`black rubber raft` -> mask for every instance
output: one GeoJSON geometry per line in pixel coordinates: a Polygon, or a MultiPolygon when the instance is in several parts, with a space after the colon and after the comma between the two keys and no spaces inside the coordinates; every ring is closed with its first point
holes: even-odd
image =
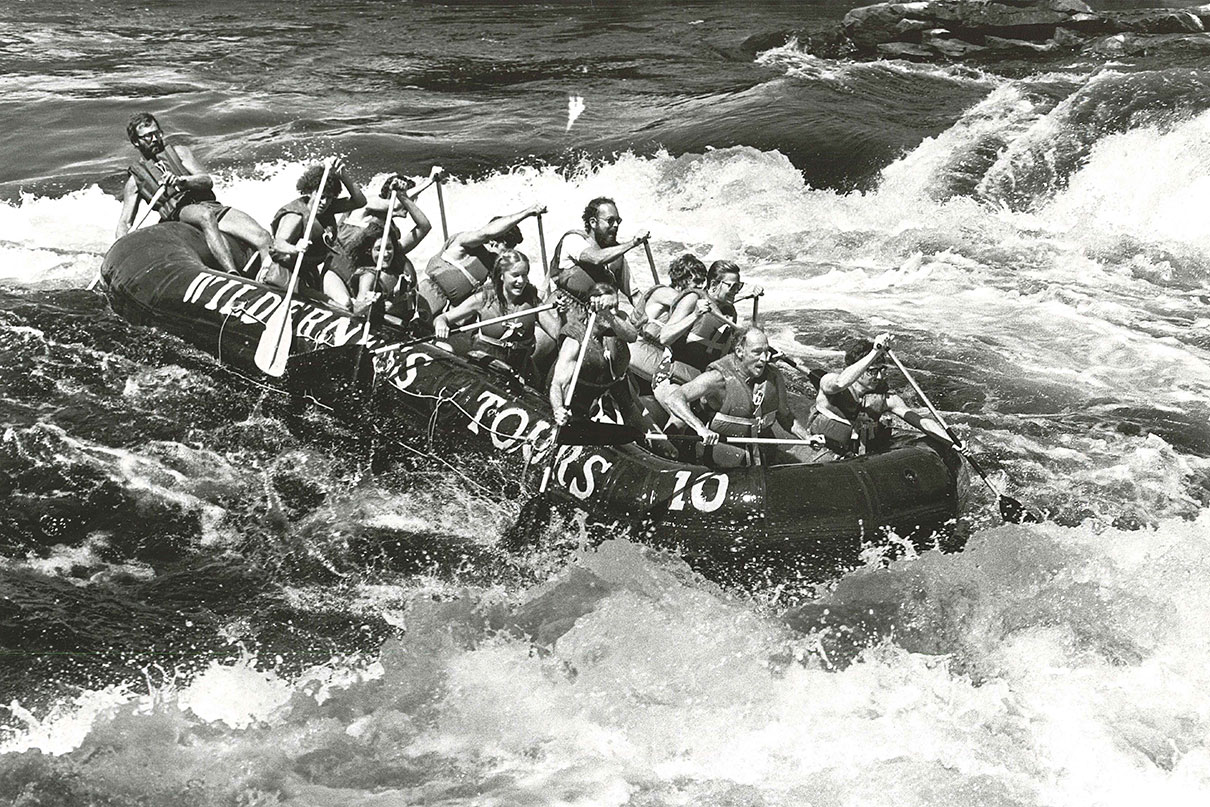
{"type": "MultiPolygon", "coordinates": [[[[825,579],[857,563],[863,548],[876,543],[953,547],[957,540],[951,529],[959,508],[960,462],[955,454],[922,438],[906,438],[884,453],[825,464],[794,464],[719,471],[659,458],[638,445],[558,447],[549,498],[584,510],[593,524],[629,531],[644,542],[677,551],[694,566],[718,579],[786,578],[825,579]]],[[[417,434],[434,429],[502,462],[515,464],[515,474],[535,493],[554,425],[547,398],[499,373],[426,343],[374,353],[373,349],[401,341],[401,334],[387,322],[365,341],[362,324],[322,302],[296,297],[293,301],[294,343],[283,388],[300,379],[314,399],[344,396],[349,389],[322,381],[354,375],[354,355],[375,417],[403,418],[417,434]]],[[[267,319],[284,298],[280,290],[220,271],[198,231],[184,224],[168,223],[141,229],[117,240],[106,256],[100,273],[115,312],[132,322],[171,332],[245,373],[258,374],[253,358],[267,319]]],[[[348,400],[328,401],[337,413],[349,410],[348,400]]],[[[232,241],[237,257],[244,250],[232,241]]]]}

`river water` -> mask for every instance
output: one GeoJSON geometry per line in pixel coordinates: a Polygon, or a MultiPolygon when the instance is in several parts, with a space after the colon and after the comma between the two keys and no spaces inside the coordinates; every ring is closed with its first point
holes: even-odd
{"type": "MultiPolygon", "coordinates": [[[[1210,70],[1175,58],[1106,63],[1080,57],[1007,69],[818,60],[783,34],[840,18],[847,4],[279,2],[9,2],[0,3],[0,558],[0,801],[24,804],[269,805],[942,805],[1204,804],[1210,788],[1210,289],[1210,70]],[[578,523],[558,524],[533,552],[511,557],[494,545],[517,511],[476,469],[445,465],[414,445],[380,446],[315,412],[293,430],[275,413],[271,393],[172,338],[124,324],[86,286],[112,240],[127,161],[126,117],[145,108],[214,170],[220,197],[267,222],[308,160],[341,153],[361,180],[443,165],[453,176],[444,196],[453,230],[542,201],[550,230],[575,226],[582,204],[599,193],[616,198],[628,228],[650,228],[659,264],[684,251],[735,260],[768,291],[761,308],[775,344],[812,366],[834,366],[850,333],[896,332],[900,354],[1008,492],[1048,515],[1042,525],[1000,526],[989,496],[975,490],[965,551],[887,557],[875,551],[825,584],[725,591],[668,557],[619,538],[589,546],[578,523]],[[585,107],[569,124],[569,98],[585,107]]],[[[435,234],[414,253],[420,263],[438,247],[435,234]]]]}

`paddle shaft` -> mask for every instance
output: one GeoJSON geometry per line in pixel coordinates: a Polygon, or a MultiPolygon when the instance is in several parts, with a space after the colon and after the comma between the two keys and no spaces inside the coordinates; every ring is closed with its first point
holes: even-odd
{"type": "MultiPolygon", "coordinates": [[[[477,330],[487,326],[520,318],[552,309],[557,307],[557,303],[547,303],[536,307],[488,319],[451,329],[450,334],[477,330]]],[[[394,343],[376,348],[371,352],[380,353],[439,339],[435,334],[404,342],[394,343]]]]}
{"type": "Polygon", "coordinates": [[[542,220],[542,214],[540,213],[536,216],[543,270],[543,277],[549,276],[549,264],[542,220]]]}
{"type": "MultiPolygon", "coordinates": [[[[326,187],[332,164],[330,160],[325,163],[320,182],[316,191],[302,235],[302,239],[297,243],[301,247],[288,283],[286,293],[278,309],[282,314],[276,317],[279,324],[276,334],[272,334],[268,323],[262,336],[262,345],[257,347],[257,365],[269,375],[281,376],[284,372],[285,362],[288,356],[293,334],[293,326],[290,308],[314,225],[318,215],[318,208],[326,187]],[[265,346],[264,339],[274,339],[270,347],[265,346]]],[[[273,323],[275,316],[271,316],[269,323],[273,323]]]]}
{"type": "Polygon", "coordinates": [[[438,178],[436,182],[439,205],[440,216],[442,225],[443,237],[444,241],[448,241],[449,235],[446,213],[443,194],[443,179],[438,178]]]}
{"type": "MultiPolygon", "coordinates": [[[[719,443],[746,445],[778,445],[801,446],[814,446],[818,447],[819,443],[813,440],[782,438],[768,438],[719,436],[719,443]]],[[[647,432],[644,437],[649,440],[674,441],[680,440],[687,441],[699,441],[703,439],[698,435],[668,435],[658,432],[647,432]]]]}
{"type": "MultiPolygon", "coordinates": [[[[911,374],[892,351],[886,350],[887,355],[903,375],[928,409],[936,421],[945,431],[955,445],[959,445],[961,441],[937,410],[911,374]]],[[[987,474],[972,457],[966,455],[966,459],[990,490],[999,498],[1003,498],[1003,495],[991,481],[987,474]]]]}
{"type": "MultiPolygon", "coordinates": [[[[380,279],[384,264],[386,249],[390,236],[393,216],[398,199],[396,190],[392,190],[390,195],[388,208],[384,222],[384,230],[382,238],[379,244],[379,252],[377,260],[371,289],[375,294],[378,290],[380,279]]],[[[368,340],[370,333],[371,318],[367,315],[362,334],[362,342],[368,340]]]]}
{"type": "MultiPolygon", "coordinates": [[[[573,371],[564,399],[564,407],[569,409],[574,399],[574,395],[588,347],[594,332],[598,312],[592,311],[589,317],[573,371]]],[[[548,488],[558,450],[559,435],[562,429],[562,424],[556,424],[552,435],[551,452],[539,489],[539,493],[544,493],[548,488]]]]}
{"type": "Polygon", "coordinates": [[[147,208],[130,229],[135,231],[141,227],[160,200],[167,188],[167,184],[161,184],[148,203],[147,208]]]}
{"type": "Polygon", "coordinates": [[[644,239],[643,243],[653,280],[656,286],[661,284],[652,251],[648,241],[644,239]]]}

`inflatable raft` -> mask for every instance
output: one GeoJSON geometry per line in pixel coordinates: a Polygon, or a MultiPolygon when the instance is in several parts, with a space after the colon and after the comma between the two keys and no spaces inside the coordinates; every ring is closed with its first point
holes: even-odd
{"type": "MultiPolygon", "coordinates": [[[[919,438],[902,441],[884,453],[825,464],[789,464],[720,471],[664,459],[637,445],[557,447],[550,496],[585,510],[593,521],[637,529],[642,541],[680,552],[691,564],[719,578],[786,577],[825,578],[854,563],[864,545],[885,540],[886,532],[931,545],[959,512],[959,461],[955,454],[919,438]]],[[[516,465],[516,474],[536,488],[540,476],[532,467],[549,452],[554,420],[546,397],[506,376],[426,343],[390,349],[405,336],[387,322],[365,341],[361,323],[319,301],[297,297],[292,301],[294,333],[286,380],[314,375],[315,358],[359,354],[359,364],[373,365],[375,417],[403,418],[417,432],[433,428],[516,465]]],[[[114,310],[126,319],[173,333],[244,372],[258,373],[253,358],[267,319],[284,300],[280,290],[220,271],[198,231],[184,224],[166,223],[135,231],[116,242],[106,256],[100,274],[114,310]]],[[[328,374],[351,374],[353,370],[322,362],[328,374]]],[[[311,385],[313,397],[324,399],[323,383],[311,385]]]]}

